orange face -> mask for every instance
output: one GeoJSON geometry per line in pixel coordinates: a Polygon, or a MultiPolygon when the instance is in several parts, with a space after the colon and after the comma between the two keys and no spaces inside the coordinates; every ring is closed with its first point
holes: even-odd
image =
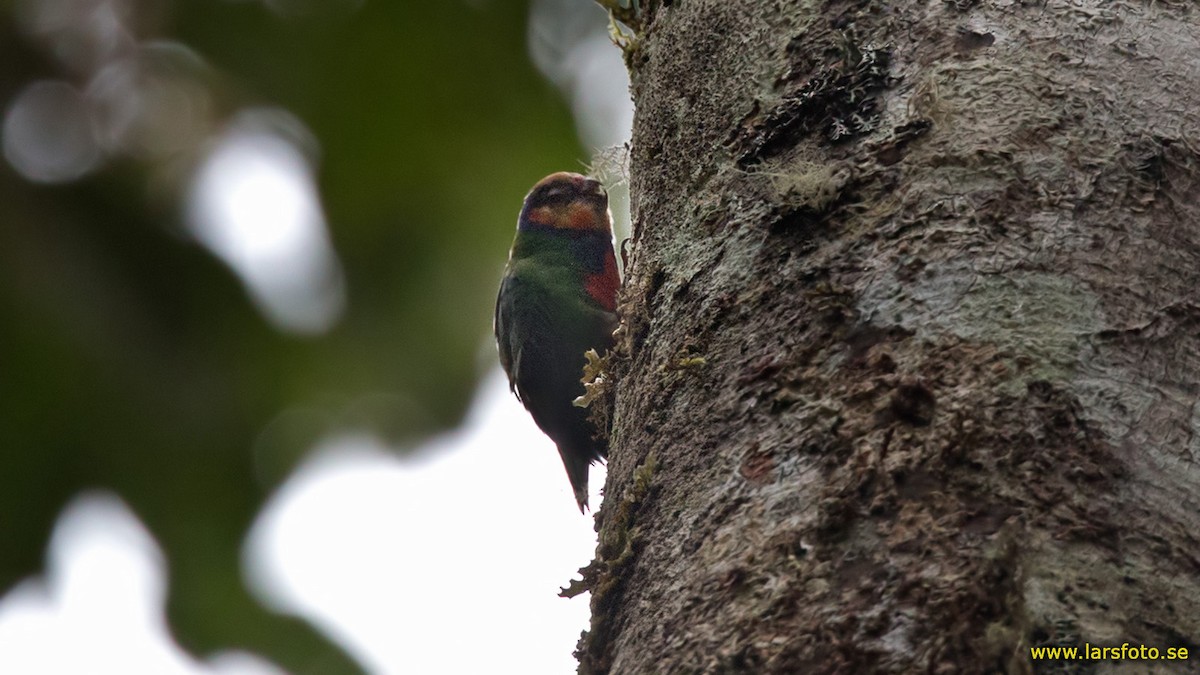
{"type": "Polygon", "coordinates": [[[607,211],[594,205],[582,202],[574,202],[561,206],[548,206],[538,207],[528,212],[526,217],[530,222],[562,229],[579,230],[590,230],[608,232],[611,228],[607,211]]]}

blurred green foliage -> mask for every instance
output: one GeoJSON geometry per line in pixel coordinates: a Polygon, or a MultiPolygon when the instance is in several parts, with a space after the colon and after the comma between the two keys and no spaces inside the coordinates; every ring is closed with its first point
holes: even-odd
{"type": "MultiPolygon", "coordinates": [[[[84,488],[111,488],[130,504],[163,546],[170,566],[169,617],[179,642],[196,652],[243,647],[263,654],[292,672],[356,672],[358,667],[305,623],[261,609],[242,588],[238,550],[257,511],[316,438],[341,428],[371,428],[397,441],[411,440],[457,423],[480,371],[495,289],[524,190],[549,171],[577,167],[581,154],[562,97],[535,72],[526,54],[527,5],[508,1],[306,3],[300,12],[283,16],[257,2],[181,1],[134,4],[138,38],[180,41],[209,63],[218,117],[251,105],[284,107],[307,125],[319,142],[318,182],[336,251],[346,274],[348,306],[340,321],[323,336],[288,335],[273,328],[258,311],[231,270],[183,234],[181,191],[160,181],[164,161],[115,156],[83,180],[57,185],[32,184],[0,161],[0,539],[0,590],[40,570],[49,531],[64,502],[84,488]],[[292,425],[270,425],[280,414],[294,410],[292,425]]],[[[36,78],[59,78],[86,86],[15,19],[19,3],[3,2],[0,13],[0,106],[36,78]]]]}

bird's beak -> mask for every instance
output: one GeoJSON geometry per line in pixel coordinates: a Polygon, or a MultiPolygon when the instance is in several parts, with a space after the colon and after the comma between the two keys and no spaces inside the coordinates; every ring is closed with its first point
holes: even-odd
{"type": "Polygon", "coordinates": [[[603,194],[602,185],[600,181],[587,177],[582,177],[580,188],[584,194],[593,195],[599,195],[603,194]]]}

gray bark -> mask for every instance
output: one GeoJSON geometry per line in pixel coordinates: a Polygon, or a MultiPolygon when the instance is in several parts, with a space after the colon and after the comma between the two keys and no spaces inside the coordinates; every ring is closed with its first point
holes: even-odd
{"type": "Polygon", "coordinates": [[[580,643],[581,673],[1196,672],[1200,661],[1032,662],[1029,647],[1043,645],[1200,646],[1200,386],[1200,179],[1200,15],[1190,3],[1092,0],[913,2],[676,0],[641,4],[637,39],[626,47],[636,109],[631,161],[633,235],[619,346],[608,367],[616,386],[611,457],[596,560],[584,576],[593,594],[593,626],[580,643]]]}

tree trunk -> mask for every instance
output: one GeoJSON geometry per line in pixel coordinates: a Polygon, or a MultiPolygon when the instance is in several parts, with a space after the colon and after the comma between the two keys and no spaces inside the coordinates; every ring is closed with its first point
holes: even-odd
{"type": "Polygon", "coordinates": [[[1200,15],[1190,3],[1095,0],[957,2],[643,0],[627,50],[636,109],[631,161],[633,234],[619,345],[607,368],[615,387],[611,457],[596,560],[584,575],[593,595],[593,625],[580,644],[581,673],[909,673],[1092,672],[1100,663],[1034,661],[1031,646],[1147,646],[1164,661],[1105,659],[1102,672],[1196,672],[1200,648],[1200,405],[1200,300],[1200,156],[1200,15]],[[1164,660],[1175,646],[1193,650],[1185,664],[1164,660]]]}

